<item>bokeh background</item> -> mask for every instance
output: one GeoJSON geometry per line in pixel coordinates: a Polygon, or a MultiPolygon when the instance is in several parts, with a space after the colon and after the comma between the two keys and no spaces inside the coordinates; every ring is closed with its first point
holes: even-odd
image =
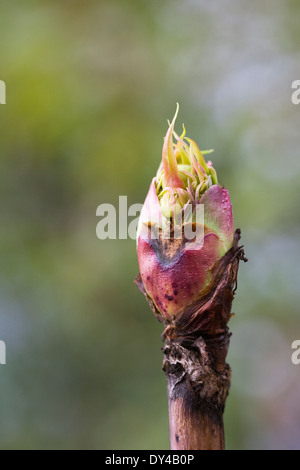
{"type": "Polygon", "coordinates": [[[300,449],[300,367],[291,363],[291,341],[300,339],[299,292],[300,264],[299,236],[300,146],[300,107],[291,103],[291,82],[300,78],[300,2],[291,0],[219,1],[174,0],[32,1],[0,2],[0,79],[7,83],[7,104],[0,107],[0,214],[0,338],[6,342],[7,365],[0,366],[0,448],[5,449],[168,449],[168,424],[166,386],[161,366],[161,326],[154,318],[144,299],[132,281],[138,270],[134,240],[99,240],[96,236],[96,207],[104,202],[118,205],[118,195],[128,195],[128,203],[142,203],[160,160],[163,135],[179,101],[178,131],[182,121],[202,149],[214,148],[213,161],[221,182],[230,190],[236,226],[242,228],[242,239],[249,262],[240,266],[239,287],[232,309],[236,314],[230,324],[233,335],[228,360],[233,370],[232,386],[225,413],[227,449],[300,449]]]}

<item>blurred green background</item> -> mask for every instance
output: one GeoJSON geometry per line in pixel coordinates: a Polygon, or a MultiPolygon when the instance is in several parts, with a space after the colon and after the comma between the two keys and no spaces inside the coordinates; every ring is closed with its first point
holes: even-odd
{"type": "Polygon", "coordinates": [[[133,282],[138,270],[134,240],[99,240],[96,236],[96,207],[103,202],[117,205],[119,195],[128,195],[128,203],[142,203],[161,157],[162,140],[178,100],[180,107],[177,130],[184,121],[188,135],[196,140],[202,149],[215,148],[212,159],[221,183],[228,187],[232,199],[236,227],[240,227],[249,263],[240,266],[239,288],[232,308],[236,315],[231,321],[232,340],[228,360],[233,370],[232,386],[225,413],[227,449],[300,449],[300,367],[291,363],[291,341],[300,339],[299,292],[300,264],[299,236],[300,232],[299,201],[300,182],[299,135],[300,107],[291,103],[291,82],[299,78],[300,3],[296,1],[181,0],[28,1],[0,2],[0,79],[7,83],[7,104],[0,107],[0,201],[1,219],[0,242],[0,338],[6,342],[8,364],[0,367],[0,448],[5,449],[168,449],[168,424],[166,386],[161,366],[161,327],[133,282]]]}

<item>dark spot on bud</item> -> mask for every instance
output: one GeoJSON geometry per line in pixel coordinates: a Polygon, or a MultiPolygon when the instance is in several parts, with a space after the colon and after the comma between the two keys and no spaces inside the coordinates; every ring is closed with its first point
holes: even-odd
{"type": "Polygon", "coordinates": [[[171,295],[165,294],[165,298],[170,301],[173,301],[174,299],[175,298],[171,295]]]}
{"type": "Polygon", "coordinates": [[[160,307],[161,309],[162,307],[162,303],[158,296],[155,296],[155,301],[156,305],[160,307]]]}
{"type": "Polygon", "coordinates": [[[179,438],[178,434],[175,434],[175,438],[177,443],[179,442],[179,438]]]}
{"type": "Polygon", "coordinates": [[[147,280],[150,280],[151,279],[149,275],[147,276],[147,280]]]}
{"type": "Polygon", "coordinates": [[[173,292],[175,296],[178,295],[178,290],[175,289],[173,292]]]}

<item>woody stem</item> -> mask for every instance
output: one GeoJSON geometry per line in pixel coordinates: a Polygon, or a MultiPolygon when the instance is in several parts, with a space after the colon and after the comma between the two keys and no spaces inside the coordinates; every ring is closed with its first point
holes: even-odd
{"type": "Polygon", "coordinates": [[[230,385],[231,370],[225,360],[229,344],[230,334],[227,330],[224,334],[212,337],[184,338],[174,340],[166,338],[163,350],[164,356],[163,369],[167,377],[168,387],[170,444],[171,450],[223,450],[225,446],[223,418],[224,408],[230,385]]]}

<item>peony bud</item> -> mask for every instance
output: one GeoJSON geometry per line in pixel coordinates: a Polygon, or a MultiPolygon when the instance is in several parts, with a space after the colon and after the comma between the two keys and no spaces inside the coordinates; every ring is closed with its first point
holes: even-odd
{"type": "Polygon", "coordinates": [[[141,212],[137,235],[137,250],[140,274],[135,282],[146,296],[153,310],[164,323],[180,322],[183,318],[191,325],[199,313],[199,307],[216,289],[216,282],[223,278],[227,266],[224,260],[231,260],[237,247],[235,242],[232,209],[228,190],[218,184],[217,175],[211,161],[205,162],[204,155],[212,151],[200,151],[196,143],[185,136],[185,127],[180,137],[173,129],[178,112],[178,104],[177,110],[165,136],[162,153],[162,160],[156,176],[152,180],[149,191],[141,212]],[[198,220],[197,216],[200,205],[204,207],[204,220],[198,220]],[[186,236],[187,227],[197,234],[191,239],[186,236]]]}

